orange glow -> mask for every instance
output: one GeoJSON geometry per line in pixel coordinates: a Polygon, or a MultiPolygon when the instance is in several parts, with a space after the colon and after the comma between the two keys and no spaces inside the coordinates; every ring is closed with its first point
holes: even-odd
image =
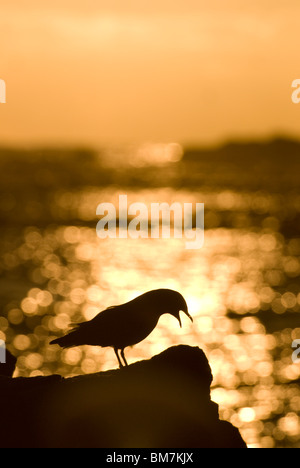
{"type": "Polygon", "coordinates": [[[150,141],[185,142],[216,142],[234,134],[243,137],[249,135],[263,136],[278,132],[298,135],[298,107],[291,102],[291,84],[295,77],[294,59],[297,55],[297,44],[299,5],[293,1],[283,6],[274,4],[271,12],[264,2],[243,1],[243,10],[237,0],[229,1],[224,9],[224,2],[217,0],[211,4],[193,1],[188,6],[176,6],[168,0],[141,4],[135,0],[125,7],[123,2],[117,1],[111,7],[89,1],[80,6],[78,2],[29,2],[15,1],[14,5],[4,0],[0,21],[1,53],[1,77],[7,84],[7,103],[1,107],[0,137],[2,141],[22,144],[75,143],[100,147],[104,144],[129,143],[150,141]]]}
{"type": "Polygon", "coordinates": [[[15,376],[26,377],[60,374],[64,377],[103,371],[117,367],[113,349],[88,346],[60,350],[48,343],[68,330],[71,324],[91,319],[106,307],[126,302],[148,290],[165,287],[177,290],[185,297],[193,323],[182,313],[182,329],[174,318],[163,315],[154,331],[143,342],[125,350],[129,363],[149,358],[171,346],[183,343],[204,349],[213,373],[212,398],[219,406],[220,416],[238,427],[249,447],[275,447],[300,446],[300,364],[292,361],[292,341],[300,339],[300,235],[299,152],[280,150],[295,143],[281,140],[278,135],[292,135],[299,140],[299,104],[291,103],[291,83],[297,76],[300,1],[273,2],[271,9],[269,0],[224,0],[177,2],[169,0],[96,2],[92,0],[1,1],[0,25],[1,62],[0,79],[6,82],[6,103],[0,103],[0,277],[0,337],[18,359],[15,376]],[[119,195],[127,193],[128,204],[141,201],[149,209],[150,203],[205,203],[205,239],[203,248],[191,252],[185,248],[185,239],[98,239],[96,233],[96,208],[100,202],[118,204],[119,195]],[[275,135],[279,138],[266,145],[266,159],[247,155],[252,141],[275,135]],[[234,154],[210,152],[211,144],[246,139],[249,143],[232,148],[234,154]],[[22,148],[19,153],[8,147],[22,148]]]}

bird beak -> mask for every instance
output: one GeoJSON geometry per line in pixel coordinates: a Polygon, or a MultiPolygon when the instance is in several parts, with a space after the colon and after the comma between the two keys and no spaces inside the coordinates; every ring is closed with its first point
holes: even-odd
{"type": "Polygon", "coordinates": [[[188,312],[187,310],[185,311],[184,311],[187,316],[188,316],[191,321],[192,322],[193,322],[193,318],[191,316],[188,312]]]}
{"type": "MultiPolygon", "coordinates": [[[[189,318],[193,323],[193,319],[190,315],[187,310],[183,310],[183,311],[189,318]]],[[[178,318],[177,316],[180,326],[181,328],[182,326],[182,324],[181,319],[179,313],[178,314],[178,318]]]]}

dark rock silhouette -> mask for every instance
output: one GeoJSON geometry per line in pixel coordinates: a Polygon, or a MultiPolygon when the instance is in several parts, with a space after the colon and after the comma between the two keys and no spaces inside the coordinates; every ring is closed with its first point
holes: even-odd
{"type": "Polygon", "coordinates": [[[0,387],[1,407],[0,447],[81,447],[124,448],[194,448],[207,447],[242,448],[246,447],[237,429],[228,422],[220,420],[218,416],[218,405],[210,400],[211,370],[205,355],[200,348],[180,345],[167,350],[147,361],[141,361],[121,369],[65,379],[57,375],[46,377],[18,378],[0,377],[0,387]]]}
{"type": "Polygon", "coordinates": [[[128,365],[124,353],[124,348],[138,343],[147,337],[153,330],[156,326],[161,315],[168,313],[177,318],[181,327],[181,321],[179,312],[182,311],[193,321],[188,312],[186,301],[179,292],[168,289],[158,289],[147,292],[124,304],[110,307],[96,315],[92,320],[78,324],[66,335],[50,342],[50,344],[58,344],[62,347],[72,347],[80,345],[96,345],[104,347],[110,346],[113,347],[119,363],[120,368],[128,365]],[[118,353],[120,349],[123,363],[118,353]]]}
{"type": "MultiPolygon", "coordinates": [[[[5,353],[6,355],[6,357],[5,362],[1,363],[0,361],[0,376],[12,377],[14,372],[17,360],[10,352],[7,348],[5,353]]],[[[1,388],[0,391],[1,393],[1,388]]]]}

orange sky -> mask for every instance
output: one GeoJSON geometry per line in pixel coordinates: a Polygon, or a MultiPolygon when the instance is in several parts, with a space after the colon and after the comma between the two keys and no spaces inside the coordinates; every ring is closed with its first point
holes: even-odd
{"type": "Polygon", "coordinates": [[[110,143],[126,143],[150,141],[177,141],[181,143],[208,143],[235,137],[262,137],[278,133],[298,136],[300,120],[300,105],[291,103],[292,81],[300,77],[299,50],[300,0],[275,1],[265,0],[239,0],[183,1],[155,0],[149,1],[49,0],[2,0],[0,10],[0,79],[5,80],[7,89],[7,104],[0,104],[0,143],[19,144],[84,144],[95,146],[110,143]]]}

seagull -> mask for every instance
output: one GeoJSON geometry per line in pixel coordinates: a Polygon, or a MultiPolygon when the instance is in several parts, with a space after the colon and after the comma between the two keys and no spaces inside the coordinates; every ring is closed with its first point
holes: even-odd
{"type": "Polygon", "coordinates": [[[159,289],[149,291],[124,304],[109,307],[102,311],[89,321],[77,324],[68,334],[59,338],[52,340],[49,344],[57,344],[64,348],[73,347],[83,345],[94,345],[104,347],[113,347],[115,353],[117,357],[120,368],[128,365],[124,353],[124,349],[129,346],[133,346],[146,338],[153,330],[156,326],[161,315],[168,313],[177,318],[181,327],[182,325],[179,312],[182,311],[193,321],[189,313],[185,299],[179,292],[168,289],[159,289]],[[119,350],[123,361],[123,363],[119,355],[119,350]]]}

